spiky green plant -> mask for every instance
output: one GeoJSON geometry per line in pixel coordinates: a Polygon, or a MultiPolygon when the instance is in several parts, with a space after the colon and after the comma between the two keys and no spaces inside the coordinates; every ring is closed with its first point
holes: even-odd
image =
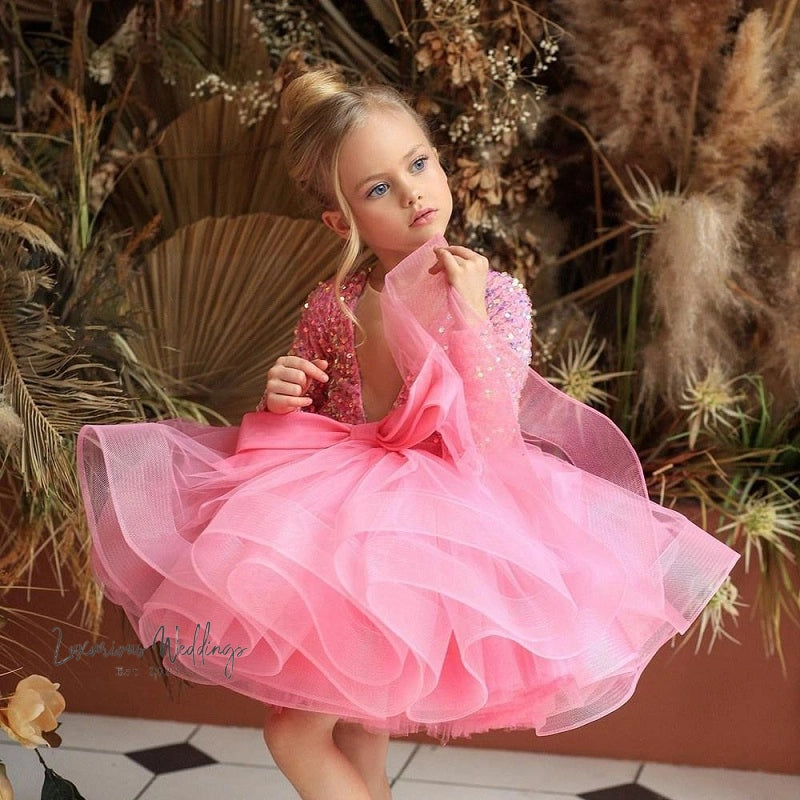
{"type": "Polygon", "coordinates": [[[695,640],[695,652],[699,652],[708,634],[708,653],[712,649],[715,642],[720,638],[739,643],[730,632],[731,625],[737,625],[740,609],[746,605],[739,600],[739,591],[733,582],[728,577],[703,610],[693,633],[695,640]]]}
{"type": "Polygon", "coordinates": [[[701,379],[690,373],[687,377],[679,408],[687,412],[689,429],[688,446],[693,449],[701,430],[712,434],[722,427],[732,429],[741,416],[740,403],[743,399],[743,395],[735,392],[734,386],[735,381],[726,378],[717,364],[701,379]]]}
{"type": "Polygon", "coordinates": [[[587,328],[581,340],[570,338],[567,342],[566,353],[561,352],[558,356],[558,363],[550,366],[548,380],[570,396],[581,402],[599,407],[606,407],[614,397],[601,386],[622,376],[623,372],[606,372],[597,367],[606,347],[605,341],[596,341],[593,337],[593,322],[587,328]]]}

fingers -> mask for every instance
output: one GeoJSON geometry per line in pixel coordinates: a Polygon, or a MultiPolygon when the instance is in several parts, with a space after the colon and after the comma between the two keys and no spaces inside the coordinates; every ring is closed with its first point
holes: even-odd
{"type": "Polygon", "coordinates": [[[433,274],[444,271],[448,282],[461,296],[480,318],[487,319],[487,314],[485,302],[485,294],[489,265],[488,260],[480,254],[466,247],[454,245],[453,246],[434,248],[438,263],[429,271],[433,274]]]}
{"type": "Polygon", "coordinates": [[[442,250],[464,259],[481,259],[486,262],[485,257],[466,247],[455,245],[450,245],[447,247],[437,248],[437,250],[442,250]]]}
{"type": "Polygon", "coordinates": [[[325,371],[328,364],[327,360],[319,359],[312,361],[296,356],[284,356],[277,359],[275,364],[268,372],[268,379],[272,378],[284,382],[302,386],[304,391],[312,380],[325,382],[329,379],[325,371]]]}
{"type": "Polygon", "coordinates": [[[454,256],[453,258],[446,247],[438,247],[434,249],[434,254],[436,255],[437,259],[436,263],[430,268],[429,272],[432,274],[436,274],[446,270],[446,264],[448,260],[451,265],[455,264],[454,256]]]}
{"type": "Polygon", "coordinates": [[[279,358],[267,373],[266,402],[267,409],[275,413],[284,413],[310,405],[312,401],[306,394],[312,381],[327,382],[328,376],[325,370],[329,364],[324,358],[311,361],[295,356],[284,356],[279,358]]]}
{"type": "Polygon", "coordinates": [[[434,249],[438,261],[430,270],[431,274],[435,274],[444,270],[450,275],[455,270],[465,270],[476,271],[484,274],[488,272],[489,262],[483,255],[463,246],[452,245],[447,247],[438,247],[434,249]]]}

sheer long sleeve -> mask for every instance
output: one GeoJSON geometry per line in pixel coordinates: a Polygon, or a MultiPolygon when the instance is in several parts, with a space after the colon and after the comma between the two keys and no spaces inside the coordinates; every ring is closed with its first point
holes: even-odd
{"type": "Polygon", "coordinates": [[[491,272],[487,288],[487,308],[491,330],[488,334],[491,338],[503,364],[503,371],[513,397],[518,402],[527,374],[532,355],[532,311],[531,302],[527,292],[519,281],[506,273],[491,272]]]}
{"type": "Polygon", "coordinates": [[[451,360],[462,378],[471,428],[477,444],[482,447],[500,445],[517,431],[517,416],[521,392],[528,374],[531,355],[531,303],[526,291],[518,281],[506,273],[491,272],[489,276],[486,295],[488,320],[481,320],[462,302],[456,301],[455,322],[447,337],[447,346],[451,360]]]}

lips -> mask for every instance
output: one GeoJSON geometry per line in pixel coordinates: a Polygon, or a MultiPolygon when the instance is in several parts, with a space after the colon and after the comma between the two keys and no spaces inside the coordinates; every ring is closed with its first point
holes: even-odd
{"type": "Polygon", "coordinates": [[[413,227],[425,225],[432,221],[437,210],[433,208],[425,208],[415,214],[410,226],[413,227]]]}

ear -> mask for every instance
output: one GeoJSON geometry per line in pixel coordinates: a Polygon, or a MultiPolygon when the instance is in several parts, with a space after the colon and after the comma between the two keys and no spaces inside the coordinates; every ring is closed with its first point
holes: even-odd
{"type": "Polygon", "coordinates": [[[332,210],[325,210],[321,217],[324,224],[335,233],[342,238],[347,238],[350,231],[350,227],[345,220],[343,215],[340,211],[332,210]]]}

